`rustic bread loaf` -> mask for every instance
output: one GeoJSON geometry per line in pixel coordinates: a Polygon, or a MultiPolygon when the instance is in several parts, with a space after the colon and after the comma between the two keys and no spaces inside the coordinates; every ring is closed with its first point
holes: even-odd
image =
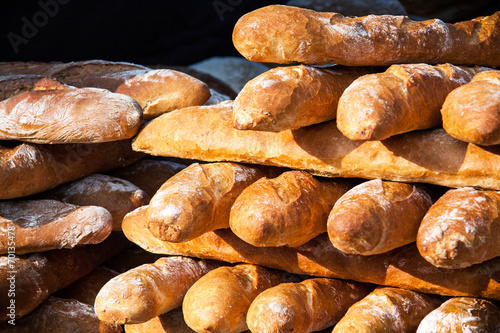
{"type": "Polygon", "coordinates": [[[439,296],[420,293],[404,289],[379,286],[373,291],[365,297],[350,307],[343,317],[335,326],[332,333],[361,332],[374,332],[386,333],[415,332],[421,321],[426,315],[441,305],[442,301],[439,296]]]}
{"type": "Polygon", "coordinates": [[[315,332],[330,327],[339,321],[353,304],[361,299],[371,291],[371,287],[360,283],[324,278],[309,278],[299,282],[283,283],[263,291],[255,298],[249,307],[246,320],[251,333],[285,332],[304,333],[315,332]]]}
{"type": "Polygon", "coordinates": [[[454,138],[479,145],[493,145],[500,144],[500,71],[487,71],[476,74],[469,83],[455,89],[448,94],[441,109],[443,128],[454,138]]]}
{"type": "Polygon", "coordinates": [[[405,183],[384,181],[377,179],[364,182],[351,189],[337,200],[328,217],[327,226],[329,238],[334,247],[344,252],[366,255],[380,254],[416,241],[419,226],[424,216],[433,203],[430,195],[423,186],[405,183]]]}
{"type": "Polygon", "coordinates": [[[284,64],[289,63],[320,64],[337,64],[353,66],[391,65],[397,63],[422,63],[437,64],[446,62],[461,65],[473,65],[496,66],[500,65],[499,51],[500,11],[492,15],[449,25],[438,19],[422,21],[414,21],[405,16],[381,15],[372,15],[356,17],[345,17],[337,13],[319,12],[290,6],[272,5],[257,9],[241,17],[235,25],[232,38],[235,48],[246,58],[253,61],[284,64]]]}
{"type": "Polygon", "coordinates": [[[274,178],[263,177],[246,187],[236,199],[230,210],[229,225],[232,231],[240,238],[250,244],[257,246],[299,246],[320,234],[326,232],[328,215],[336,201],[351,187],[350,183],[341,179],[317,179],[305,171],[297,171],[293,170],[285,172],[274,178]]]}
{"type": "Polygon", "coordinates": [[[230,208],[239,194],[249,185],[266,174],[260,167],[247,166],[235,163],[209,163],[203,164],[193,163],[166,181],[152,198],[147,211],[147,218],[149,230],[154,236],[166,241],[179,242],[190,240],[197,237],[206,232],[229,227],[230,208]]]}
{"type": "Polygon", "coordinates": [[[449,190],[434,203],[423,218],[417,234],[416,243],[420,253],[427,261],[436,266],[449,269],[467,267],[500,256],[500,245],[498,241],[500,234],[500,191],[483,191],[470,188],[460,188],[449,190]]]}
{"type": "Polygon", "coordinates": [[[46,200],[20,200],[0,201],[0,221],[2,233],[0,235],[0,254],[5,254],[11,252],[22,254],[45,251],[63,248],[72,248],[79,245],[100,243],[108,237],[112,230],[113,220],[111,215],[105,208],[97,206],[78,206],[55,200],[44,199],[46,200]]]}
{"type": "Polygon", "coordinates": [[[343,136],[337,127],[335,121],[331,121],[291,131],[289,130],[276,133],[264,131],[243,131],[235,129],[231,124],[232,110],[232,102],[211,106],[190,107],[171,112],[153,120],[142,129],[133,141],[133,149],[154,155],[171,156],[209,161],[228,161],[279,166],[308,171],[315,175],[334,177],[349,177],[431,183],[449,187],[470,186],[494,189],[500,189],[500,146],[492,146],[487,149],[451,138],[443,129],[406,133],[383,141],[353,141],[343,136]]]}

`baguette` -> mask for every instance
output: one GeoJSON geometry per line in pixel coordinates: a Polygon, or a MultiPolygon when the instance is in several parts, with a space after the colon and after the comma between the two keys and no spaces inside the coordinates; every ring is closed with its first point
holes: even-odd
{"type": "Polygon", "coordinates": [[[419,228],[416,240],[420,254],[429,262],[435,266],[450,269],[467,267],[500,256],[500,245],[498,241],[500,234],[500,193],[496,191],[482,191],[471,188],[461,188],[459,189],[451,189],[435,202],[424,217],[419,228]]]}
{"type": "Polygon", "coordinates": [[[128,166],[108,171],[106,174],[129,181],[147,193],[151,197],[153,197],[162,185],[170,178],[188,166],[184,163],[167,160],[162,160],[149,158],[145,158],[134,163],[128,166]]]}
{"type": "Polygon", "coordinates": [[[249,306],[258,294],[269,288],[284,282],[292,278],[286,274],[256,265],[240,264],[232,267],[220,267],[209,272],[192,285],[187,292],[182,303],[183,314],[186,324],[196,332],[223,332],[232,333],[241,332],[247,330],[246,317],[249,306]]]}
{"type": "Polygon", "coordinates": [[[432,199],[423,186],[379,180],[372,180],[361,183],[350,190],[336,202],[328,217],[327,226],[329,238],[334,247],[344,252],[365,255],[370,255],[383,253],[416,241],[421,220],[432,205],[432,199]]]}
{"type": "Polygon", "coordinates": [[[79,245],[101,243],[111,234],[113,221],[111,214],[104,208],[96,206],[78,206],[54,200],[28,200],[0,201],[0,221],[2,233],[0,235],[0,254],[11,253],[22,254],[45,251],[63,248],[72,248],[79,245]]]}
{"type": "Polygon", "coordinates": [[[448,94],[441,109],[443,128],[454,138],[479,145],[493,145],[500,144],[500,71],[488,71],[476,74],[469,83],[459,87],[448,94]]]}
{"type": "Polygon", "coordinates": [[[435,267],[422,258],[414,243],[379,255],[365,256],[344,253],[334,248],[325,232],[300,247],[255,247],[241,240],[228,229],[222,229],[207,233],[193,240],[181,243],[166,242],[152,236],[147,229],[145,216],[146,208],[140,207],[126,216],[122,224],[123,232],[128,239],[148,251],[155,253],[188,256],[219,260],[234,263],[251,263],[282,270],[296,274],[343,279],[396,287],[428,293],[452,296],[469,296],[482,297],[500,300],[500,257],[467,268],[450,270],[435,267]]]}
{"type": "Polygon", "coordinates": [[[415,332],[421,321],[426,315],[441,305],[442,301],[440,297],[436,295],[430,295],[403,289],[379,286],[368,295],[350,307],[344,316],[335,326],[332,333],[361,332],[399,333],[404,332],[415,332]]]}
{"type": "Polygon", "coordinates": [[[493,189],[500,189],[500,146],[493,146],[488,149],[454,139],[441,129],[411,132],[382,141],[369,141],[363,142],[350,140],[341,134],[336,125],[335,120],[291,131],[273,132],[235,130],[231,123],[232,103],[228,102],[212,106],[190,107],[171,112],[155,119],[149,123],[138,133],[133,142],[133,149],[153,155],[170,156],[208,161],[228,161],[279,166],[308,171],[314,175],[333,177],[348,177],[429,183],[449,187],[472,186],[493,189]]]}
{"type": "Polygon", "coordinates": [[[95,305],[95,312],[100,320],[116,324],[127,324],[142,323],[180,306],[187,291],[195,282],[211,270],[219,265],[216,263],[182,257],[163,257],[151,264],[144,264],[119,275],[106,283],[96,296],[95,305]]]}
{"type": "Polygon", "coordinates": [[[247,316],[247,325],[252,333],[290,332],[299,333],[306,333],[313,332],[327,328],[338,322],[352,305],[370,292],[369,286],[358,283],[324,278],[310,278],[300,282],[290,283],[284,283],[261,292],[250,305],[247,316]]]}
{"type": "Polygon", "coordinates": [[[113,222],[112,225],[113,231],[120,231],[123,218],[126,214],[138,207],[149,204],[150,199],[149,195],[133,184],[125,180],[110,176],[96,173],[72,182],[60,185],[54,189],[41,193],[38,197],[59,200],[66,203],[82,206],[100,206],[108,210],[111,214],[113,222]]]}
{"type": "Polygon", "coordinates": [[[361,76],[376,71],[372,68],[334,66],[329,68],[317,68],[309,66],[300,65],[296,66],[274,68],[249,81],[240,92],[234,102],[233,117],[233,127],[242,130],[249,130],[279,131],[298,128],[330,120],[336,117],[338,102],[343,91],[356,79],[361,76]]]}
{"type": "Polygon", "coordinates": [[[91,144],[41,145],[11,141],[0,142],[0,183],[2,190],[0,194],[0,199],[12,199],[39,193],[57,186],[63,183],[96,173],[132,164],[146,155],[132,152],[130,139],[105,143],[91,144]]]}
{"type": "Polygon", "coordinates": [[[246,58],[253,61],[283,64],[292,63],[317,64],[338,64],[352,66],[381,66],[399,63],[452,63],[462,65],[473,65],[496,66],[500,65],[499,49],[500,41],[500,11],[492,15],[449,25],[438,19],[422,21],[413,21],[406,16],[374,15],[355,17],[345,17],[337,13],[319,12],[290,6],[270,5],[253,11],[241,17],[235,25],[232,38],[235,48],[246,58]]]}
{"type": "Polygon", "coordinates": [[[34,253],[23,256],[17,256],[5,255],[0,257],[0,289],[1,295],[11,295],[16,297],[8,297],[4,296],[0,298],[0,322],[22,317],[33,310],[53,293],[65,287],[89,273],[103,262],[128,247],[130,243],[119,233],[113,233],[104,241],[95,245],[88,245],[71,249],[65,249],[34,253]],[[15,298],[15,313],[8,309],[15,298]],[[11,284],[15,281],[14,295],[10,294],[11,284]]]}
{"type": "Polygon", "coordinates": [[[124,325],[125,331],[127,333],[197,333],[189,327],[184,321],[182,308],[179,307],[166,313],[160,315],[146,322],[137,324],[128,324],[124,325]]]}
{"type": "Polygon", "coordinates": [[[500,332],[500,310],[496,304],[488,300],[478,298],[462,297],[456,297],[447,300],[436,309],[431,312],[421,321],[416,332],[419,333],[429,333],[450,332],[451,327],[456,332],[500,332]]]}
{"type": "Polygon", "coordinates": [[[337,116],[337,126],[344,135],[353,140],[382,140],[397,134],[440,126],[442,119],[440,111],[448,93],[460,86],[469,82],[476,72],[484,68],[480,67],[470,68],[460,67],[449,64],[434,66],[423,64],[408,64],[406,65],[393,65],[384,72],[366,75],[355,80],[343,93],[339,101],[337,116]]]}
{"type": "Polygon", "coordinates": [[[341,180],[318,180],[305,171],[288,171],[275,178],[271,179],[264,177],[245,188],[235,201],[230,210],[229,226],[236,235],[246,242],[255,246],[299,246],[320,234],[326,232],[328,215],[336,201],[351,187],[348,182],[341,180]]]}
{"type": "Polygon", "coordinates": [[[0,140],[17,140],[41,143],[90,143],[105,142],[128,139],[135,135],[142,123],[143,113],[141,106],[132,98],[122,94],[112,93],[104,89],[90,88],[71,88],[65,89],[47,89],[28,91],[18,94],[0,102],[0,119],[2,119],[0,135],[0,140]]]}
{"type": "Polygon", "coordinates": [[[148,208],[147,218],[150,232],[156,237],[166,241],[179,242],[185,241],[195,238],[208,231],[229,227],[229,219],[231,206],[243,189],[264,175],[263,171],[257,167],[240,165],[235,163],[210,163],[204,164],[194,163],[166,181],[152,198],[148,208]]]}
{"type": "Polygon", "coordinates": [[[11,322],[14,324],[6,323],[0,323],[0,333],[54,333],[58,332],[85,333],[115,333],[124,332],[120,326],[99,321],[91,306],[74,299],[65,299],[51,296],[33,311],[24,317],[11,322]]]}

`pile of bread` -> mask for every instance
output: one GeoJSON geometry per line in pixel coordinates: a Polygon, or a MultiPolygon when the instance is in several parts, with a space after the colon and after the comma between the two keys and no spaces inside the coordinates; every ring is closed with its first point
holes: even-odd
{"type": "Polygon", "coordinates": [[[0,252],[0,332],[54,331],[119,332],[397,332],[500,331],[500,140],[500,70],[500,13],[450,25],[438,20],[417,22],[398,15],[351,17],[274,4],[243,15],[234,28],[233,44],[249,60],[273,64],[269,70],[249,81],[234,97],[224,95],[193,75],[174,69],[155,69],[128,63],[97,61],[65,63],[0,63],[0,185],[0,252]]]}

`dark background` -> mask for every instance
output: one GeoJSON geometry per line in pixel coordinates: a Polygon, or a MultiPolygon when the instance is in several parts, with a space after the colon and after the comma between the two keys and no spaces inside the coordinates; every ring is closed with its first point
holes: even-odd
{"type": "MultiPolygon", "coordinates": [[[[172,0],[154,1],[150,0],[132,1],[105,0],[97,1],[71,0],[2,0],[0,7],[1,44],[0,61],[72,61],[94,59],[132,62],[147,65],[188,65],[213,56],[225,56],[238,55],[232,44],[231,36],[234,25],[239,17],[252,10],[270,4],[284,3],[286,1],[244,0],[172,0]]],[[[404,0],[403,3],[410,14],[423,18],[440,18],[448,22],[470,19],[482,15],[489,15],[500,9],[500,1],[479,0],[473,1],[432,1],[404,0]]]]}

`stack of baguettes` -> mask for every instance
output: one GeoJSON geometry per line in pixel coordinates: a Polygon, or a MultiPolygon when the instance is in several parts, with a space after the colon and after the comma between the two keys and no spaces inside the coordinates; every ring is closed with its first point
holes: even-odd
{"type": "MultiPolygon", "coordinates": [[[[207,99],[171,108],[161,107],[146,117],[146,109],[157,102],[142,102],[141,94],[132,95],[150,80],[136,79],[135,89],[125,90],[123,82],[141,73],[97,75],[107,77],[107,87],[80,74],[57,75],[51,66],[73,67],[67,64],[27,64],[24,73],[37,73],[33,66],[72,86],[90,86],[133,97],[143,110],[143,127],[131,130],[133,150],[141,154],[128,162],[131,167],[110,173],[118,178],[134,180],[145,199],[122,211],[116,227],[141,248],[123,250],[123,246],[72,248],[78,259],[50,259],[62,250],[35,253],[51,255],[26,261],[46,263],[16,268],[19,291],[16,315],[26,331],[46,323],[46,331],[54,331],[57,317],[72,332],[82,328],[83,320],[67,314],[72,311],[86,320],[82,309],[60,299],[81,297],[94,308],[101,330],[124,328],[126,332],[384,332],[500,331],[500,247],[497,243],[500,205],[499,77],[495,67],[500,65],[500,14],[452,25],[436,20],[417,22],[394,16],[370,16],[354,18],[284,6],[268,6],[243,16],[234,28],[234,45],[247,59],[293,66],[276,67],[250,81],[233,101],[201,106],[207,99]],[[188,165],[173,165],[159,156],[194,160],[188,165]],[[80,258],[96,258],[104,255],[76,273],[80,258]],[[118,252],[109,270],[103,266],[80,278],[118,252]]],[[[35,148],[60,147],[57,153],[43,160],[44,171],[28,176],[19,169],[37,156],[36,152],[18,162],[5,159],[5,170],[17,170],[12,184],[25,184],[23,191],[1,199],[13,199],[35,194],[37,199],[104,205],[113,191],[109,188],[83,194],[106,176],[96,174],[123,164],[91,169],[99,160],[81,140],[74,149],[65,142],[69,129],[58,135],[61,126],[49,130],[49,141],[41,141],[38,129],[16,129],[34,122],[22,114],[4,111],[11,123],[0,126],[7,131],[2,139],[35,141],[35,148]],[[55,182],[31,189],[53,177],[66,184],[53,190],[55,182]],[[67,169],[80,169],[79,174],[61,180],[67,169]],[[68,164],[52,166],[51,160],[68,164]]],[[[19,201],[13,210],[6,207],[0,216],[9,214],[18,235],[20,254],[22,239],[31,250],[48,251],[45,240],[69,241],[55,232],[64,224],[41,222],[55,226],[34,236],[32,216],[41,209],[19,201]]],[[[36,85],[35,92],[74,89],[46,80],[36,85]]],[[[9,294],[9,256],[5,255],[0,292],[9,294]]],[[[182,100],[204,94],[192,86],[184,86],[182,100]]],[[[108,152],[98,156],[106,160],[125,160],[108,152]]],[[[97,130],[105,123],[98,115],[90,128],[97,130]]],[[[10,98],[21,98],[15,95],[0,103],[21,105],[10,98]]],[[[32,109],[38,121],[42,107],[32,109]]],[[[8,308],[9,297],[2,299],[2,308],[8,308]]],[[[109,142],[126,142],[124,135],[109,142]]]]}

